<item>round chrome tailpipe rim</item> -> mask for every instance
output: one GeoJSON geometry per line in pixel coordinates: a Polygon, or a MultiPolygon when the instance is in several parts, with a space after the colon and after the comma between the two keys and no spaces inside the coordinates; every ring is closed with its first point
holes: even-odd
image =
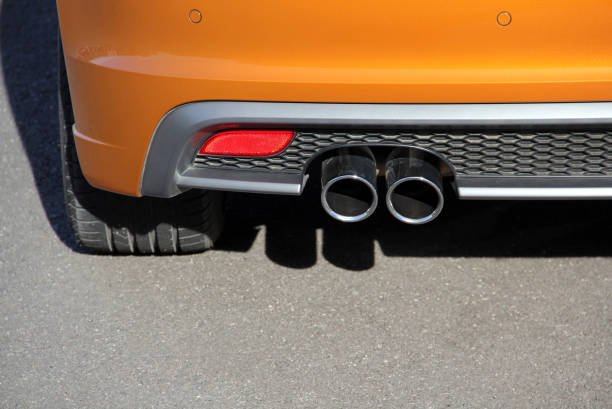
{"type": "Polygon", "coordinates": [[[374,158],[369,149],[342,149],[339,154],[324,161],[322,165],[322,185],[321,200],[324,210],[334,219],[344,222],[357,222],[365,220],[373,214],[378,204],[378,196],[376,188],[376,165],[374,158]]]}
{"type": "Polygon", "coordinates": [[[342,175],[333,179],[323,188],[321,198],[323,207],[330,216],[342,222],[358,222],[366,219],[372,215],[377,207],[378,199],[376,189],[369,182],[362,178],[354,175],[342,175]]]}
{"type": "Polygon", "coordinates": [[[416,225],[424,224],[432,221],[440,215],[444,206],[444,198],[442,180],[439,170],[432,164],[422,159],[414,157],[398,157],[388,161],[386,165],[387,190],[386,203],[389,211],[394,217],[404,223],[416,225]]]}

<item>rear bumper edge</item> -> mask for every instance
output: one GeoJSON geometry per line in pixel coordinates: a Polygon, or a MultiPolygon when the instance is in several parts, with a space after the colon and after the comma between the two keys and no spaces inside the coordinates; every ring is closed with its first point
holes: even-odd
{"type": "MultiPolygon", "coordinates": [[[[159,123],[152,138],[142,175],[141,192],[145,196],[172,197],[189,188],[196,188],[261,193],[300,195],[305,183],[305,176],[300,173],[265,172],[195,168],[191,165],[197,149],[206,138],[220,128],[240,126],[257,127],[338,127],[350,128],[377,127],[392,128],[415,127],[518,126],[546,125],[563,126],[589,125],[612,126],[612,102],[561,103],[475,104],[353,104],[207,101],[186,104],[171,110],[159,123]]],[[[612,199],[612,177],[501,176],[481,177],[458,176],[455,181],[459,197],[464,199],[612,199]]]]}

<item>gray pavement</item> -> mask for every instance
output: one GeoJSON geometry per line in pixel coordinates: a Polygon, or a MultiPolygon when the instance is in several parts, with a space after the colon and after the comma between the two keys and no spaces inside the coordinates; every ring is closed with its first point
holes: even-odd
{"type": "Polygon", "coordinates": [[[517,202],[451,202],[445,214],[432,225],[414,228],[397,224],[382,210],[362,225],[341,226],[322,215],[314,188],[302,199],[232,195],[229,199],[229,226],[217,249],[201,255],[178,257],[109,257],[86,255],[76,247],[63,212],[55,113],[55,1],[2,0],[0,17],[3,77],[0,87],[0,408],[136,407],[253,408],[541,408],[612,408],[612,216],[607,202],[521,203],[517,202]]]}

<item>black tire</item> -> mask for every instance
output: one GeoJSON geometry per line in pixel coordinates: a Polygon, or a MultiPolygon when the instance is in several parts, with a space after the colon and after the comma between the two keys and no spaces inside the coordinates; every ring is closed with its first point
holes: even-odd
{"type": "Polygon", "coordinates": [[[179,254],[200,252],[210,248],[221,233],[223,222],[223,193],[210,191],[190,191],[170,199],[146,198],[135,198],[112,193],[94,188],[86,180],[80,168],[72,131],[73,114],[63,54],[60,40],[58,56],[59,78],[58,84],[60,137],[64,193],[67,213],[73,230],[81,246],[88,251],[109,254],[179,254]]]}

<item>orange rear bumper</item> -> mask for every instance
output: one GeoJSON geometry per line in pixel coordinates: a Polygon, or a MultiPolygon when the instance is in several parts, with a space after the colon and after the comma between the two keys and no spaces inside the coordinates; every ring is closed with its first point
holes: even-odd
{"type": "Polygon", "coordinates": [[[570,0],[535,2],[524,0],[510,0],[503,5],[513,18],[508,26],[498,25],[499,7],[487,0],[452,2],[433,0],[425,5],[396,0],[374,2],[358,0],[291,2],[272,0],[226,2],[216,1],[202,5],[203,21],[195,25],[187,17],[196,4],[187,0],[138,2],[129,0],[59,0],[58,4],[77,129],[77,146],[83,171],[92,185],[124,194],[140,195],[140,182],[150,140],[160,119],[174,107],[193,101],[216,100],[370,103],[460,103],[598,101],[612,100],[612,3],[608,0],[570,0]]]}

